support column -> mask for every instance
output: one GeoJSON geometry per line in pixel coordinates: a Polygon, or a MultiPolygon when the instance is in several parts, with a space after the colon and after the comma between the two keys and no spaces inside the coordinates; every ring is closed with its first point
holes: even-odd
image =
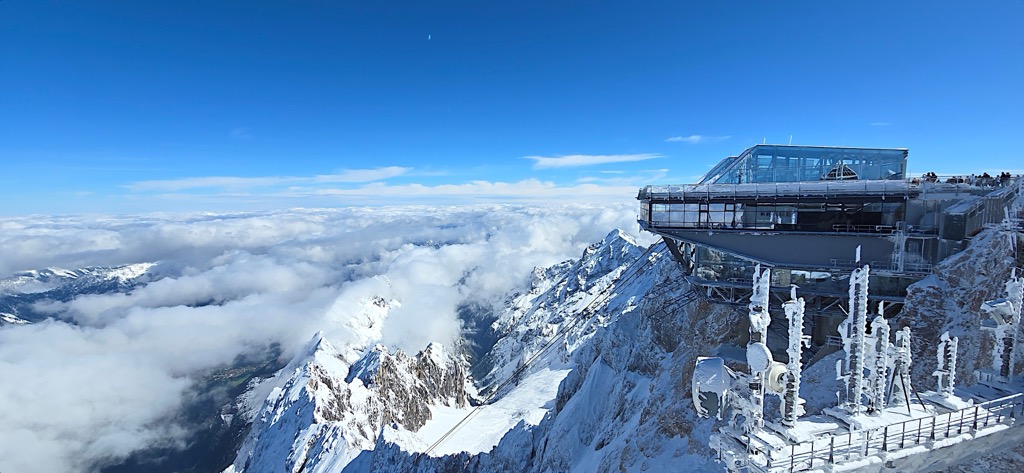
{"type": "Polygon", "coordinates": [[[840,327],[846,353],[845,371],[841,376],[846,386],[846,406],[849,412],[855,414],[863,410],[861,399],[864,389],[865,355],[865,336],[867,311],[868,280],[870,272],[869,265],[856,269],[850,274],[849,303],[849,313],[847,318],[840,327]]]}
{"type": "Polygon", "coordinates": [[[1024,310],[1024,277],[1016,277],[1016,269],[1013,269],[1009,280],[1005,286],[1007,294],[1007,299],[1010,304],[1011,316],[1011,329],[1008,331],[1010,335],[1010,352],[1007,363],[1007,378],[1012,381],[1015,371],[1014,366],[1017,360],[1018,354],[1018,342],[1022,310],[1024,310]]]}
{"type": "Polygon", "coordinates": [[[787,351],[789,359],[787,367],[785,392],[782,405],[783,425],[789,427],[795,426],[798,418],[804,414],[804,401],[799,395],[802,370],[802,347],[809,346],[810,336],[804,335],[803,330],[805,307],[805,299],[796,297],[796,285],[791,287],[791,298],[783,305],[789,324],[789,343],[787,351]]]}
{"type": "Polygon", "coordinates": [[[748,383],[750,391],[750,396],[744,428],[748,434],[755,432],[763,428],[765,377],[766,373],[772,362],[771,354],[766,345],[767,337],[767,329],[770,322],[770,315],[768,310],[770,275],[770,270],[766,269],[762,272],[758,264],[755,269],[752,286],[753,292],[748,306],[750,326],[749,331],[749,341],[747,347],[747,360],[750,371],[750,377],[748,383]]]}
{"type": "Polygon", "coordinates": [[[909,373],[912,360],[911,355],[911,333],[909,327],[905,327],[895,332],[895,356],[892,377],[889,384],[889,388],[888,404],[892,405],[909,404],[910,386],[910,380],[909,373]]]}
{"type": "Polygon", "coordinates": [[[953,390],[955,383],[955,373],[957,356],[958,338],[954,337],[950,338],[948,331],[941,335],[937,351],[937,368],[933,375],[937,377],[937,392],[942,396],[947,398],[953,396],[953,390]]]}
{"type": "Polygon", "coordinates": [[[869,407],[874,412],[880,411],[886,407],[887,382],[889,378],[887,372],[889,364],[889,352],[890,344],[889,340],[890,330],[888,322],[882,315],[884,311],[884,303],[879,302],[879,315],[872,321],[872,331],[875,337],[875,362],[872,371],[872,389],[869,407]]]}

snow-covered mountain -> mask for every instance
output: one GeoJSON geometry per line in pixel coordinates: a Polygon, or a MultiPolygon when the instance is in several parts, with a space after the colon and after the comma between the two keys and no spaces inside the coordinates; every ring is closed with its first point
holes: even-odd
{"type": "MultiPolygon", "coordinates": [[[[646,251],[620,231],[613,231],[602,241],[587,248],[579,259],[535,270],[529,285],[504,297],[488,328],[494,341],[470,368],[465,350],[449,350],[432,344],[414,357],[376,345],[336,347],[319,334],[285,371],[265,403],[230,471],[393,471],[398,472],[491,471],[721,471],[708,444],[715,421],[697,417],[690,401],[689,382],[697,356],[720,356],[740,366],[747,331],[745,310],[706,302],[691,292],[678,265],[661,243],[646,251]]],[[[1004,257],[1008,243],[994,228],[977,236],[967,251],[945,261],[939,274],[911,287],[906,311],[897,319],[927,337],[930,332],[959,328],[964,333],[977,329],[979,301],[999,295],[1000,282],[1014,262],[1004,257]]],[[[804,392],[810,414],[834,403],[836,352],[808,368],[804,392]]],[[[918,383],[928,383],[933,361],[924,343],[916,343],[918,383]]],[[[963,376],[980,364],[976,349],[964,351],[963,376]]],[[[353,321],[386,319],[389,303],[382,303],[373,316],[353,317],[353,321]]],[[[1017,464],[1003,456],[989,456],[986,464],[1017,464]]]]}
{"type": "Polygon", "coordinates": [[[379,346],[342,348],[318,335],[284,372],[288,379],[271,393],[230,471],[591,471],[621,467],[663,470],[673,465],[708,466],[711,457],[706,440],[712,426],[696,417],[688,404],[688,378],[696,356],[707,354],[708,347],[728,346],[742,320],[735,311],[702,302],[690,293],[677,264],[660,244],[648,253],[620,231],[613,231],[602,241],[587,248],[580,259],[535,270],[529,286],[506,297],[491,328],[498,338],[473,372],[486,373],[478,380],[469,379],[463,357],[432,344],[414,357],[379,346]],[[472,417],[440,443],[434,444],[471,413],[472,417]],[[493,388],[511,379],[501,390],[493,388]]]}
{"type": "MultiPolygon", "coordinates": [[[[220,420],[201,430],[215,439],[203,464],[218,464],[227,447],[240,446],[226,472],[299,471],[479,471],[721,471],[708,444],[715,421],[698,418],[691,406],[689,380],[697,356],[722,356],[740,367],[747,331],[745,310],[705,302],[688,288],[678,265],[661,243],[647,250],[618,229],[584,250],[580,258],[534,270],[527,284],[496,301],[474,300],[460,310],[466,338],[452,347],[431,343],[414,355],[380,344],[386,321],[403,303],[389,294],[368,295],[341,308],[330,331],[317,333],[282,370],[272,353],[212,372],[199,400],[236,382],[244,392],[220,410],[220,420]]],[[[928,340],[948,329],[962,340],[958,376],[964,384],[972,383],[973,370],[986,364],[987,344],[980,332],[979,303],[1001,296],[1003,278],[1013,265],[1012,242],[994,228],[977,235],[967,249],[943,262],[936,274],[910,287],[906,308],[894,322],[914,328],[914,382],[928,389],[935,363],[928,340]]],[[[150,263],[115,267],[26,271],[0,281],[0,323],[27,324],[55,315],[41,309],[40,301],[68,301],[87,294],[131,293],[162,277],[150,263]]],[[[810,414],[834,403],[836,353],[807,368],[804,394],[810,414]]],[[[985,456],[987,465],[1018,465],[1012,454],[985,456]]],[[[143,453],[111,472],[145,464],[148,453],[143,453]]]]}
{"type": "Polygon", "coordinates": [[[401,425],[418,430],[429,418],[429,405],[465,406],[467,401],[465,386],[466,375],[463,361],[437,344],[432,344],[415,356],[390,352],[379,344],[353,362],[318,333],[302,353],[282,373],[288,378],[283,386],[273,388],[238,456],[228,471],[334,471],[358,459],[365,450],[371,449],[383,424],[401,425]]]}
{"type": "Polygon", "coordinates": [[[36,308],[35,303],[42,301],[66,302],[83,295],[96,294],[123,293],[152,281],[157,277],[151,271],[156,263],[140,263],[113,267],[92,267],[72,270],[57,268],[23,271],[0,280],[0,326],[7,324],[23,324],[37,322],[53,315],[36,308]]]}

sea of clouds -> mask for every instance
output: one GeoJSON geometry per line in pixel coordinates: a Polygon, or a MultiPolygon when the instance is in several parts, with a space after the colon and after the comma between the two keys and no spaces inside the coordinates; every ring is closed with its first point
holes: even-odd
{"type": "Polygon", "coordinates": [[[189,429],[171,419],[200,374],[229,364],[239,356],[265,352],[272,344],[283,349],[282,360],[290,359],[318,330],[343,340],[345,319],[361,300],[376,295],[402,303],[384,323],[382,344],[416,353],[432,341],[450,343],[461,335],[457,307],[467,301],[489,301],[527,283],[532,269],[578,257],[584,248],[618,227],[650,244],[651,235],[638,235],[634,205],[571,205],[538,206],[386,207],[306,210],[232,214],[169,214],[128,217],[28,217],[0,219],[0,279],[24,270],[54,267],[69,269],[151,262],[153,282],[125,293],[80,296],[68,302],[40,302],[37,309],[54,315],[52,320],[29,325],[0,327],[0,461],[0,472],[79,471],[115,461],[146,447],[187,441],[189,429]]]}

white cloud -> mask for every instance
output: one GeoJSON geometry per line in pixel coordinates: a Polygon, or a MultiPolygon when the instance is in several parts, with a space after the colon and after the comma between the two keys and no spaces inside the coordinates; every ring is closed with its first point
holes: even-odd
{"type": "Polygon", "coordinates": [[[592,176],[585,176],[578,179],[578,182],[584,183],[595,184],[603,186],[621,186],[633,189],[639,186],[661,182],[668,176],[669,169],[655,169],[653,170],[644,170],[628,174],[622,171],[612,171],[599,173],[607,176],[602,177],[592,176]]]}
{"type": "Polygon", "coordinates": [[[695,134],[687,136],[674,136],[666,139],[665,142],[682,142],[692,144],[694,144],[723,141],[728,139],[732,136],[727,135],[721,136],[710,136],[695,134]]]}
{"type": "Polygon", "coordinates": [[[238,189],[281,185],[293,182],[301,182],[302,178],[278,177],[247,177],[225,176],[210,176],[206,177],[199,177],[163,180],[149,180],[132,183],[125,186],[129,190],[137,192],[157,191],[170,192],[190,189],[213,188],[238,189]]]}
{"type": "Polygon", "coordinates": [[[369,198],[378,201],[382,198],[451,197],[465,201],[478,199],[499,198],[505,200],[514,199],[524,202],[532,202],[549,201],[554,198],[570,202],[602,200],[615,200],[621,202],[633,198],[637,189],[633,186],[603,186],[591,184],[581,184],[568,186],[558,185],[552,182],[528,179],[522,181],[510,182],[473,181],[461,184],[447,184],[428,186],[420,184],[392,185],[376,183],[353,189],[319,189],[311,191],[317,195],[369,198]]]}
{"type": "Polygon", "coordinates": [[[210,370],[227,365],[239,355],[256,353],[277,342],[289,357],[318,330],[325,330],[333,339],[350,340],[358,333],[409,351],[418,351],[431,341],[449,342],[460,333],[457,305],[471,298],[491,299],[526,283],[532,268],[577,257],[584,248],[618,226],[636,235],[635,206],[628,200],[621,204],[521,206],[508,205],[375,207],[225,214],[171,214],[130,217],[28,217],[0,220],[0,278],[31,268],[105,266],[154,261],[157,280],[128,293],[81,296],[67,302],[44,302],[38,306],[60,316],[61,320],[0,328],[0,439],[0,471],[84,471],[107,459],[116,460],[147,446],[176,444],[187,440],[187,428],[173,418],[194,381],[210,370]],[[401,303],[380,326],[370,329],[357,307],[374,294],[401,303]]]}
{"type": "Polygon", "coordinates": [[[869,124],[870,126],[877,127],[887,127],[892,125],[892,122],[880,121],[878,122],[873,122],[869,124]]]}
{"type": "Polygon", "coordinates": [[[408,167],[389,166],[370,169],[359,169],[345,170],[335,174],[321,175],[306,177],[275,176],[263,177],[214,176],[174,179],[141,181],[128,184],[123,187],[135,192],[173,192],[192,189],[209,189],[213,188],[235,190],[263,187],[317,183],[353,183],[377,181],[396,177],[411,171],[408,167]]]}
{"type": "Polygon", "coordinates": [[[346,170],[337,174],[325,175],[319,175],[314,178],[315,182],[344,183],[356,183],[378,181],[395,177],[408,173],[413,168],[394,166],[389,166],[372,169],[366,169],[346,170]]]}
{"type": "Polygon", "coordinates": [[[596,155],[573,155],[549,157],[541,156],[528,156],[524,158],[534,160],[533,169],[541,169],[571,167],[588,166],[601,164],[642,161],[652,159],[661,158],[662,154],[650,153],[645,153],[641,154],[596,155]]]}

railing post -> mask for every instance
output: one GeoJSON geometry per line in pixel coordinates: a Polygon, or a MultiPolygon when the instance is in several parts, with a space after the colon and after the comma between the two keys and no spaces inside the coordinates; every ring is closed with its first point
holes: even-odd
{"type": "Polygon", "coordinates": [[[830,446],[829,450],[828,463],[831,464],[835,464],[834,457],[834,441],[835,437],[834,436],[830,436],[830,446]]]}
{"type": "Polygon", "coordinates": [[[978,410],[980,406],[975,406],[974,413],[974,417],[972,427],[973,431],[977,431],[977,424],[978,410]]]}
{"type": "Polygon", "coordinates": [[[945,435],[945,439],[949,437],[949,432],[952,421],[952,413],[948,413],[950,414],[947,414],[947,423],[945,435]]]}
{"type": "Polygon", "coordinates": [[[882,449],[883,452],[888,452],[887,448],[888,432],[889,425],[886,425],[883,432],[883,436],[882,449]]]}
{"type": "Polygon", "coordinates": [[[790,472],[794,472],[795,451],[795,445],[794,443],[791,447],[790,464],[790,472]]]}
{"type": "Polygon", "coordinates": [[[852,439],[852,430],[848,435],[848,443],[846,449],[846,459],[849,460],[851,459],[851,452],[853,444],[852,439]]]}

